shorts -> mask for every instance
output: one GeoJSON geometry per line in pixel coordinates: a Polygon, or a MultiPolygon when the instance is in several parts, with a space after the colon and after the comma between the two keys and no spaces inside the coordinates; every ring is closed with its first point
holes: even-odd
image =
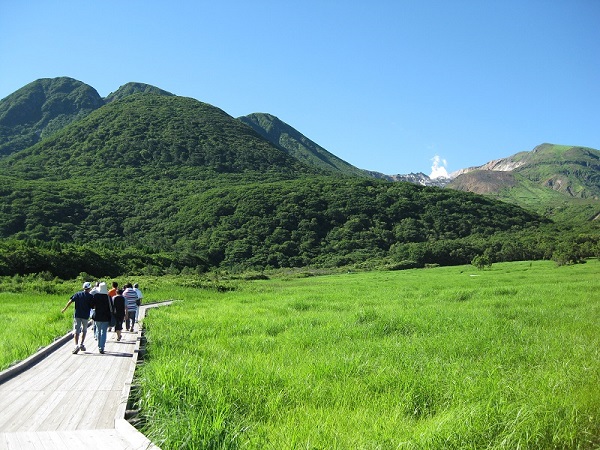
{"type": "Polygon", "coordinates": [[[74,320],[74,331],[76,335],[79,335],[82,331],[85,333],[87,329],[89,319],[85,318],[79,318],[75,317],[74,320]]]}

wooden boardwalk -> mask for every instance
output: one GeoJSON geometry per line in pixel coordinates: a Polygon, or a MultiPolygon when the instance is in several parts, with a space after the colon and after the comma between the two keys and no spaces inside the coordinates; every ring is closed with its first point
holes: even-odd
{"type": "MultiPolygon", "coordinates": [[[[125,416],[131,385],[138,358],[141,338],[137,323],[134,332],[124,331],[121,342],[116,341],[114,332],[109,332],[104,354],[100,354],[91,327],[88,331],[85,342],[86,350],[74,355],[72,351],[75,346],[71,334],[41,352],[0,374],[0,450],[33,449],[154,449],[159,449],[126,421],[125,416]]],[[[141,306],[140,317],[144,317],[148,308],[165,304],[165,303],[141,306]]]]}

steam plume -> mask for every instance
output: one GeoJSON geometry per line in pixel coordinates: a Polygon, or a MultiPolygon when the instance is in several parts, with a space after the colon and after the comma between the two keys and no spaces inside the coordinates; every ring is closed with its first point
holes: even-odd
{"type": "Polygon", "coordinates": [[[431,160],[433,163],[431,169],[431,174],[428,176],[432,179],[439,178],[448,178],[448,173],[446,169],[447,164],[446,160],[441,158],[440,156],[436,155],[431,160]]]}

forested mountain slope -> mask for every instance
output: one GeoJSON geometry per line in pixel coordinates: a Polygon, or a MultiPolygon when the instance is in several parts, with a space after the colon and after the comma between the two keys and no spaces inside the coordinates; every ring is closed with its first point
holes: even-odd
{"type": "Polygon", "coordinates": [[[4,167],[29,179],[51,178],[58,179],[91,173],[105,174],[109,171],[120,171],[133,168],[142,170],[145,174],[179,176],[180,171],[193,167],[198,170],[185,173],[194,176],[201,172],[274,172],[293,174],[317,172],[264,140],[251,129],[216,107],[188,98],[150,94],[132,94],[118,101],[111,102],[38,144],[12,155],[3,161],[4,167]]]}
{"type": "Polygon", "coordinates": [[[116,91],[109,94],[105,99],[106,103],[109,103],[118,100],[122,99],[130,95],[138,93],[143,93],[160,95],[169,96],[175,95],[171,93],[154,86],[143,83],[135,82],[129,82],[122,86],[116,91]]]}
{"type": "Polygon", "coordinates": [[[95,89],[79,81],[65,77],[58,78],[37,80],[27,85],[0,101],[0,155],[7,155],[29,147],[74,121],[80,119],[104,104],[103,100],[95,89]]]}
{"type": "MultiPolygon", "coordinates": [[[[463,264],[484,253],[491,261],[548,258],[559,252],[569,260],[598,253],[598,236],[583,230],[565,232],[537,215],[515,206],[471,193],[346,175],[343,162],[280,123],[276,146],[251,127],[211,105],[189,98],[178,97],[144,84],[132,83],[122,86],[102,105],[91,102],[85,112],[35,143],[0,158],[0,275],[46,272],[63,277],[73,277],[83,271],[97,276],[124,273],[202,272],[213,269],[238,270],[309,266],[420,267],[426,264],[463,264]],[[295,144],[284,148],[279,140],[286,133],[295,144]],[[292,155],[292,147],[301,152],[307,165],[292,155]],[[328,168],[313,162],[319,158],[328,168]]],[[[75,92],[91,92],[84,86],[69,79],[54,79],[46,90],[54,92],[63,80],[69,95],[59,95],[53,104],[72,104],[75,92]]],[[[23,132],[34,128],[38,122],[16,120],[18,109],[6,108],[5,123],[19,123],[23,132]]],[[[2,105],[20,103],[12,97],[2,105]]],[[[46,84],[42,79],[31,92],[46,84]]],[[[262,116],[274,124],[275,118],[262,116]]],[[[10,137],[4,143],[17,142],[10,137]]]]}
{"type": "Polygon", "coordinates": [[[218,267],[230,269],[358,264],[370,261],[411,261],[408,265],[465,263],[482,251],[494,235],[538,229],[541,219],[519,208],[469,193],[339,175],[328,175],[312,166],[307,166],[259,136],[254,130],[215,107],[189,98],[140,93],[108,103],[33,146],[0,159],[0,236],[5,238],[4,263],[0,262],[0,272],[50,270],[72,276],[87,267],[91,274],[136,270],[207,270],[218,267]],[[14,239],[38,244],[23,248],[14,239]],[[44,257],[44,245],[53,257],[44,257]]]}
{"type": "Polygon", "coordinates": [[[254,113],[237,119],[250,126],[258,133],[270,142],[282,149],[300,161],[331,172],[364,177],[371,177],[368,173],[352,165],[332,154],[308,138],[292,127],[271,114],[261,113],[254,113]]]}

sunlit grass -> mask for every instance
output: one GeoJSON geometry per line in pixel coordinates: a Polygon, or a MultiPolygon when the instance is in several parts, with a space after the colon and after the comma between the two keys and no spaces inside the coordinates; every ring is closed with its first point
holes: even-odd
{"type": "Polygon", "coordinates": [[[146,420],[144,431],[164,449],[175,448],[353,448],[597,448],[600,444],[600,264],[595,259],[587,264],[560,268],[549,262],[495,264],[491,270],[478,271],[469,266],[393,272],[351,273],[310,278],[277,279],[240,283],[237,290],[219,293],[213,290],[162,286],[162,295],[179,300],[171,307],[154,311],[146,321],[148,344],[147,361],[137,373],[142,392],[138,403],[146,420]]]}
{"type": "Polygon", "coordinates": [[[56,338],[68,332],[72,326],[73,320],[73,312],[63,314],[59,311],[67,303],[69,296],[61,296],[56,294],[0,292],[0,370],[4,370],[12,364],[26,358],[36,352],[39,348],[49,344],[56,338]]]}
{"type": "MultiPolygon", "coordinates": [[[[164,277],[140,279],[147,300],[176,299],[172,307],[152,311],[147,321],[148,355],[138,375],[141,393],[138,401],[146,420],[144,431],[163,448],[410,448],[600,448],[600,336],[599,261],[593,260],[583,265],[558,267],[549,262],[495,264],[491,270],[479,271],[469,266],[393,272],[352,273],[306,278],[275,278],[264,281],[224,283],[195,278],[164,277]]],[[[0,292],[0,363],[4,366],[26,357],[70,329],[72,310],[61,316],[60,310],[81,282],[62,283],[31,281],[28,287],[13,279],[2,280],[0,292]]]]}

